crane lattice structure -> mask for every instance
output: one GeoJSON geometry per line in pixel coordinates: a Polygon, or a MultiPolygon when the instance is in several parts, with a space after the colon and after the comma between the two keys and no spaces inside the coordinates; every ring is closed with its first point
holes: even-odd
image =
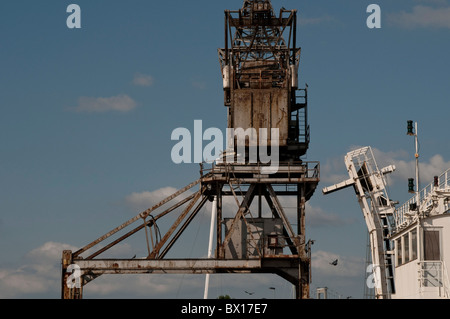
{"type": "Polygon", "coordinates": [[[228,128],[280,128],[279,142],[280,156],[283,160],[297,160],[307,152],[310,140],[310,128],[308,124],[308,85],[303,89],[299,88],[299,77],[298,72],[301,55],[301,48],[297,46],[297,10],[287,10],[282,8],[277,17],[269,0],[261,0],[250,1],[246,0],[242,9],[235,11],[225,10],[225,47],[218,50],[223,79],[224,97],[224,103],[228,108],[228,128]]]}

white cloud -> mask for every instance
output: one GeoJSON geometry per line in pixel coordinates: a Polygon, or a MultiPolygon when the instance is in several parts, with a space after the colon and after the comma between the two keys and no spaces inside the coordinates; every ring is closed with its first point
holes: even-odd
{"type": "MultiPolygon", "coordinates": [[[[389,165],[396,165],[396,171],[388,175],[388,182],[391,186],[397,182],[405,183],[408,178],[415,178],[415,158],[408,159],[409,153],[403,150],[390,151],[386,152],[376,148],[372,148],[375,159],[378,165],[379,169],[389,165]]],[[[419,164],[420,179],[422,187],[432,182],[434,176],[438,176],[450,168],[450,161],[446,161],[441,154],[436,154],[427,161],[420,157],[419,164]]],[[[341,157],[329,158],[321,167],[321,181],[326,187],[343,181],[349,178],[348,174],[346,170],[343,156],[341,157]]],[[[357,145],[350,148],[355,149],[359,148],[357,145]]]]}
{"type": "Polygon", "coordinates": [[[147,209],[160,202],[171,195],[178,191],[173,187],[165,187],[154,191],[145,191],[137,193],[133,193],[127,196],[126,197],[126,201],[128,205],[135,209],[143,210],[147,209]]]}
{"type": "Polygon", "coordinates": [[[137,86],[148,87],[152,86],[154,83],[154,79],[152,76],[144,74],[137,73],[136,75],[135,73],[133,80],[133,84],[137,86]]]}
{"type": "Polygon", "coordinates": [[[75,250],[76,247],[66,244],[52,242],[48,242],[43,245],[33,250],[26,255],[24,259],[24,263],[20,266],[16,268],[0,269],[0,298],[15,298],[32,294],[42,294],[40,295],[50,294],[56,297],[59,291],[61,276],[60,265],[63,250],[75,250]]]}
{"type": "Polygon", "coordinates": [[[346,169],[345,170],[344,156],[340,157],[328,158],[325,163],[321,163],[321,171],[320,175],[322,184],[331,185],[341,182],[349,178],[346,169]]]}
{"type": "Polygon", "coordinates": [[[412,8],[412,12],[407,12],[403,11],[399,13],[395,13],[388,15],[388,19],[391,24],[397,25],[401,27],[409,29],[418,28],[450,28],[450,7],[442,7],[434,8],[422,5],[418,5],[412,8]]]}
{"type": "Polygon", "coordinates": [[[43,273],[49,270],[48,265],[49,262],[59,262],[62,256],[63,250],[76,250],[76,247],[71,245],[54,242],[48,242],[43,245],[33,250],[26,254],[25,259],[27,262],[27,267],[35,270],[36,272],[43,273]]]}
{"type": "MultiPolygon", "coordinates": [[[[5,298],[19,298],[32,296],[41,296],[38,298],[59,298],[60,294],[61,280],[61,265],[62,251],[67,250],[75,251],[79,248],[68,244],[53,242],[47,242],[31,251],[24,256],[22,264],[15,268],[10,267],[0,269],[0,299],[5,298]]],[[[127,244],[119,244],[110,249],[101,257],[108,258],[124,258],[124,256],[131,256],[131,247],[127,244]]],[[[109,285],[117,286],[113,280],[111,284],[106,283],[102,283],[101,287],[94,285],[97,290],[103,290],[107,292],[109,285]]],[[[137,279],[134,284],[140,284],[137,279]]],[[[90,255],[88,250],[85,255],[90,255]]]]}
{"type": "MultiPolygon", "coordinates": [[[[404,183],[409,178],[415,178],[415,158],[408,161],[403,158],[407,158],[407,153],[401,150],[394,152],[384,152],[374,147],[373,152],[380,169],[384,166],[394,164],[396,167],[396,171],[388,175],[390,184],[392,184],[398,181],[404,183]]],[[[436,154],[430,158],[428,162],[419,159],[419,176],[422,187],[432,182],[434,176],[438,176],[448,169],[450,168],[450,161],[445,161],[442,155],[436,154]]]]}
{"type": "Polygon", "coordinates": [[[97,113],[102,113],[112,111],[122,112],[125,113],[131,111],[136,108],[137,105],[135,101],[127,95],[118,95],[120,96],[108,97],[110,98],[100,97],[96,98],[90,97],[80,97],[78,102],[78,106],[74,107],[74,111],[78,112],[97,113]]]}
{"type": "Polygon", "coordinates": [[[49,289],[48,284],[56,281],[52,280],[48,280],[29,272],[24,269],[19,269],[15,270],[0,270],[0,299],[10,298],[14,298],[21,295],[26,294],[33,294],[46,292],[49,289]]]}

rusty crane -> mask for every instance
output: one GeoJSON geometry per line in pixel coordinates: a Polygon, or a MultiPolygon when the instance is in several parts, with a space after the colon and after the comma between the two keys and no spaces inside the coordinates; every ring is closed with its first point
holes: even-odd
{"type": "Polygon", "coordinates": [[[307,112],[307,89],[298,89],[298,71],[301,50],[297,45],[297,11],[281,9],[278,16],[269,0],[245,0],[242,8],[235,11],[225,11],[225,47],[218,50],[223,79],[224,103],[228,110],[228,128],[278,128],[279,134],[276,143],[280,151],[278,170],[270,174],[264,171],[265,166],[259,161],[252,163],[216,162],[209,168],[202,168],[200,178],[162,201],[100,237],[77,251],[64,251],[62,261],[62,299],[82,298],[84,286],[102,274],[136,274],[179,273],[202,274],[227,273],[274,273],[289,281],[295,288],[297,299],[309,298],[310,270],[311,263],[310,246],[306,239],[305,204],[313,196],[320,179],[320,166],[318,162],[303,162],[300,157],[306,154],[310,140],[307,112]],[[168,259],[167,255],[208,200],[215,202],[215,248],[212,258],[194,259],[168,259]],[[102,259],[102,254],[140,231],[147,234],[148,254],[142,258],[124,259],[102,259]],[[280,200],[284,195],[295,198],[296,217],[288,215],[280,200]],[[173,224],[160,237],[150,236],[156,233],[159,220],[174,218],[173,224]],[[225,216],[223,209],[224,197],[231,197],[236,203],[236,209],[232,215],[225,216]],[[78,272],[79,286],[71,284],[75,268],[78,272]],[[290,219],[295,218],[295,222],[291,223],[290,219]],[[255,201],[257,208],[251,205],[255,201]]]}

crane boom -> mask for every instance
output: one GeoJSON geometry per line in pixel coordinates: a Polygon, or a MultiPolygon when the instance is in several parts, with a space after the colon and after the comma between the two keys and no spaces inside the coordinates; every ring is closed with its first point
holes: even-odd
{"type": "Polygon", "coordinates": [[[325,195],[353,186],[368,229],[370,241],[372,262],[373,263],[375,296],[378,299],[388,299],[395,290],[393,276],[393,265],[391,244],[389,238],[393,225],[391,221],[395,210],[395,204],[389,198],[386,188],[386,183],[384,175],[395,171],[395,166],[391,165],[380,170],[376,162],[371,147],[365,147],[349,152],[345,157],[345,162],[350,179],[323,189],[325,195]]]}

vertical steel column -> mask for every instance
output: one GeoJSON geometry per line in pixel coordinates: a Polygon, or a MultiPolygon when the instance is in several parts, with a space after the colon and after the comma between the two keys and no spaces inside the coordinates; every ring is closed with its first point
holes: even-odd
{"type": "Polygon", "coordinates": [[[310,297],[310,261],[309,259],[303,260],[303,258],[300,262],[300,279],[301,295],[299,299],[309,299],[310,297]]]}
{"type": "Polygon", "coordinates": [[[223,259],[225,255],[222,245],[222,192],[223,184],[221,184],[217,183],[217,195],[216,193],[217,199],[216,203],[217,207],[216,209],[217,215],[217,216],[216,223],[217,221],[216,230],[216,258],[219,259],[223,259]]]}
{"type": "Polygon", "coordinates": [[[303,238],[305,237],[305,206],[306,202],[305,193],[305,184],[297,184],[297,234],[303,238]]]}
{"type": "Polygon", "coordinates": [[[68,284],[68,280],[71,274],[68,271],[68,269],[73,262],[73,256],[72,251],[68,250],[64,250],[62,256],[62,267],[61,298],[67,300],[78,299],[82,299],[83,289],[82,276],[78,279],[79,285],[78,287],[70,288],[68,284]]]}
{"type": "Polygon", "coordinates": [[[70,296],[70,290],[67,285],[66,283],[69,276],[68,272],[67,274],[67,269],[72,262],[72,252],[70,251],[64,250],[62,256],[62,270],[61,291],[61,298],[64,299],[71,299],[70,296]]]}
{"type": "Polygon", "coordinates": [[[297,46],[296,41],[297,43],[297,10],[293,10],[293,47],[293,56],[292,61],[295,65],[296,54],[296,50],[297,46]]]}

